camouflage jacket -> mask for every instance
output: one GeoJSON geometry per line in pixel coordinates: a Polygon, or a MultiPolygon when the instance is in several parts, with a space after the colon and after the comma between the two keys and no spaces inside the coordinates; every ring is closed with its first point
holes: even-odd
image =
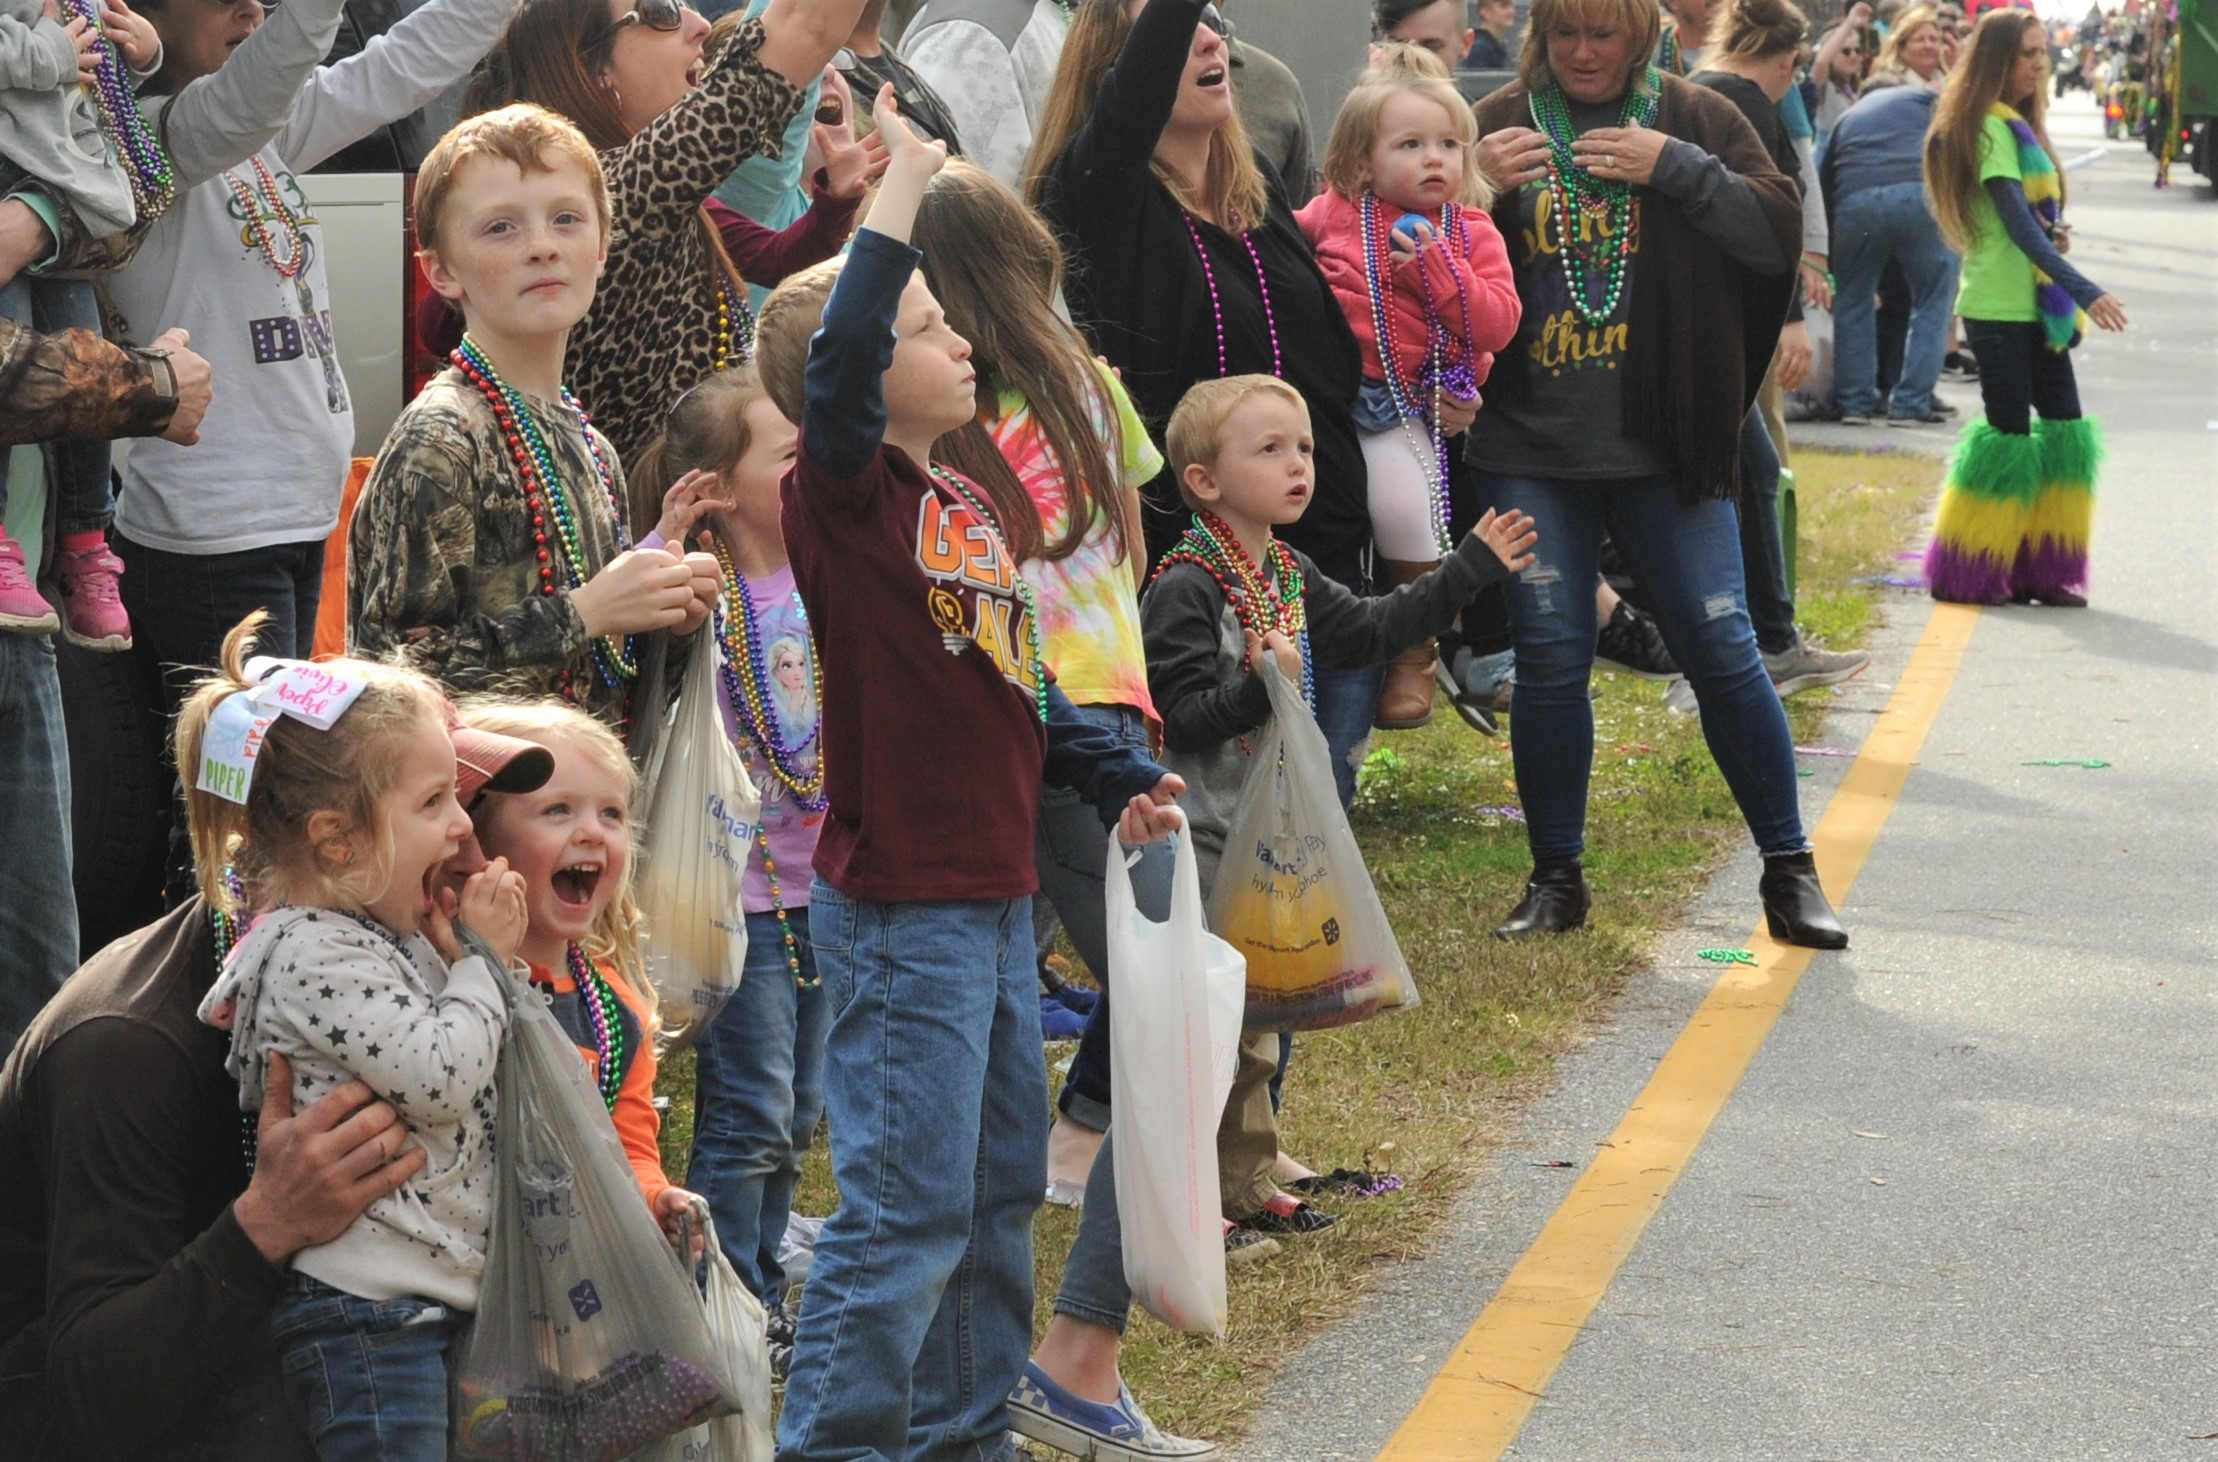
{"type": "Polygon", "coordinates": [[[168,426],[177,401],[156,391],[152,369],[142,356],[81,329],[44,335],[14,321],[0,317],[0,447],[67,437],[108,438],[157,434],[168,426]]]}
{"type": "MultiPolygon", "coordinates": [[[[394,652],[457,692],[492,691],[532,697],[557,694],[566,675],[581,707],[614,725],[626,716],[626,686],[605,686],[593,666],[585,627],[566,587],[562,549],[550,512],[545,530],[558,587],[550,597],[539,592],[537,549],[521,477],[485,398],[451,366],[433,379],[395,421],[360,495],[348,541],[348,638],[350,650],[370,656],[394,652]]],[[[576,418],[567,409],[527,398],[526,404],[548,445],[565,495],[574,508],[584,562],[575,566],[581,580],[589,579],[618,553],[617,521],[576,418]]],[[[614,452],[596,429],[595,436],[621,502],[624,478],[614,452]]]]}

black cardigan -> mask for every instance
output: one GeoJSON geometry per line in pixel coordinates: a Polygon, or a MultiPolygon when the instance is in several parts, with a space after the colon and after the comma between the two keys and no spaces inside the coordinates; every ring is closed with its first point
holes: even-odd
{"type": "MultiPolygon", "coordinates": [[[[1182,208],[1152,170],[1152,153],[1172,111],[1202,0],[1154,0],[1136,21],[1085,125],[1047,169],[1039,205],[1070,256],[1065,293],[1073,317],[1120,376],[1152,434],[1160,438],[1175,405],[1191,384],[1221,375],[1272,371],[1272,340],[1253,264],[1239,237],[1194,218],[1206,246],[1224,319],[1222,370],[1209,286],[1182,208]]],[[[1249,234],[1268,284],[1283,376],[1307,401],[1316,445],[1317,493],[1302,519],[1278,532],[1341,584],[1361,587],[1361,551],[1369,538],[1366,473],[1351,412],[1361,381],[1359,353],[1352,333],[1287,205],[1282,185],[1267,161],[1259,159],[1271,191],[1267,218],[1249,234]]],[[[1151,563],[1178,536],[1187,519],[1168,468],[1146,488],[1146,539],[1151,563]]]]}

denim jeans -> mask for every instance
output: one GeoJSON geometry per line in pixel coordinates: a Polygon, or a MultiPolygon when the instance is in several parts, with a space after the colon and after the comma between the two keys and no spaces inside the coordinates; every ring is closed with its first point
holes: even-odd
{"type": "MultiPolygon", "coordinates": [[[[107,439],[67,438],[55,441],[49,485],[50,515],[58,534],[105,530],[112,518],[111,447],[107,439]]],[[[49,334],[77,327],[100,335],[102,326],[93,283],[87,280],[46,279],[20,273],[0,289],[0,315],[49,334]]],[[[0,512],[6,508],[7,490],[4,449],[0,449],[0,512]]],[[[9,170],[0,162],[0,175],[9,170]]]]}
{"type": "MultiPolygon", "coordinates": [[[[775,911],[746,914],[748,942],[741,986],[697,1041],[695,1126],[686,1182],[709,1203],[720,1245],[744,1284],[768,1306],[776,1306],[784,1292],[785,1274],[778,1258],[801,1162],[824,1108],[825,1051],[831,1009],[822,987],[800,988],[788,967],[783,928],[775,911]]],[[[787,910],[802,976],[813,980],[818,973],[810,936],[809,907],[787,910]]]]}
{"type": "Polygon", "coordinates": [[[1539,534],[1536,561],[1509,584],[1517,664],[1517,708],[1510,721],[1513,759],[1534,858],[1581,855],[1595,725],[1588,689],[1597,633],[1594,591],[1600,537],[1606,528],[1646,592],[1667,646],[1696,692],[1706,740],[1763,855],[1805,851],[1791,736],[1783,709],[1762,664],[1747,609],[1734,504],[1714,499],[1683,505],[1670,477],[1607,481],[1551,481],[1483,474],[1482,483],[1494,507],[1531,513],[1539,534]]]}
{"type": "Polygon", "coordinates": [[[2031,432],[2031,413],[2036,409],[2044,420],[2077,419],[2082,413],[2070,352],[2047,349],[2043,326],[2038,322],[1964,320],[1965,339],[1979,361],[1981,389],[1986,420],[1995,430],[2021,436],[2031,432]]]}
{"type": "Polygon", "coordinates": [[[1856,191],[1835,201],[1830,261],[1836,280],[1835,339],[1836,398],[1845,414],[1872,414],[1883,404],[1878,387],[1878,356],[1874,302],[1884,268],[1891,259],[1900,265],[1909,283],[1913,305],[1900,376],[1892,391],[1891,415],[1918,419],[1931,409],[1932,392],[1945,357],[1948,320],[1952,311],[1959,262],[1942,237],[1926,203],[1921,183],[1907,182],[1856,191]]]}
{"type": "Polygon", "coordinates": [[[54,646],[47,636],[0,634],[0,849],[0,963],[0,1058],[78,964],[78,931],[72,874],[70,769],[54,646]]]}
{"type": "MultiPolygon", "coordinates": [[[[148,685],[154,714],[160,718],[157,743],[166,746],[171,722],[198,675],[194,668],[217,664],[224,636],[253,610],[268,609],[272,619],[256,649],[261,654],[302,658],[310,657],[322,584],[324,542],[318,540],[217,555],[181,554],[145,547],[118,533],[112,547],[125,564],[120,593],[133,625],[134,652],[148,685]]],[[[174,801],[170,835],[168,885],[173,897],[188,897],[194,886],[180,790],[174,801]]]]}
{"type": "Polygon", "coordinates": [[[271,1314],[271,1329],[280,1353],[287,1395],[315,1445],[320,1462],[379,1462],[385,1458],[443,1458],[448,1437],[448,1379],[445,1359],[467,1319],[441,1305],[414,1297],[375,1301],[353,1296],[295,1271],[271,1314]]]}
{"type": "Polygon", "coordinates": [[[1779,654],[1793,647],[1796,639],[1795,604],[1787,589],[1784,552],[1778,508],[1781,463],[1759,408],[1752,407],[1744,420],[1741,439],[1742,494],[1739,505],[1739,538],[1745,578],[1747,604],[1759,650],[1767,654],[1779,654]]]}
{"type": "Polygon", "coordinates": [[[1007,1459],[1007,1399],[1030,1352],[1033,1218],[1044,1194],[1047,1100],[1029,900],[887,903],[851,900],[819,878],[811,893],[811,931],[832,1015],[827,1045],[826,1094],[832,1166],[842,1201],[819,1235],[807,1283],[778,1438],[779,1462],[945,1462],[1007,1459]]]}
{"type": "Polygon", "coordinates": [[[1355,795],[1357,771],[1372,732],[1372,724],[1385,674],[1384,665],[1347,669],[1316,668],[1313,673],[1316,696],[1316,718],[1325,737],[1330,754],[1336,786],[1343,810],[1351,806],[1355,795]]]}
{"type": "MultiPolygon", "coordinates": [[[[1105,1129],[1109,1121],[1109,1001],[1112,982],[1107,958],[1104,874],[1113,838],[1093,806],[1068,788],[1044,787],[1035,848],[1041,900],[1050,905],[1076,950],[1101,986],[1101,997],[1087,1021],[1057,1105],[1068,1119],[1094,1132],[1105,1129]]],[[[1081,718],[1114,734],[1121,744],[1145,752],[1150,751],[1147,719],[1135,708],[1113,705],[1080,705],[1075,708],[1081,718]]],[[[1166,904],[1172,845],[1166,841],[1146,845],[1130,873],[1142,907],[1149,906],[1149,888],[1162,887],[1166,904]]]]}

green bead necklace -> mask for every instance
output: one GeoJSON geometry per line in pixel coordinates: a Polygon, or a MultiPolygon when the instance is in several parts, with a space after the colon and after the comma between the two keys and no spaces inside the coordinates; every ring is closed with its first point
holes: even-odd
{"type": "Polygon", "coordinates": [[[1037,607],[1031,589],[1006,547],[1006,540],[990,507],[978,489],[963,476],[933,463],[929,468],[930,475],[970,508],[992,535],[1000,557],[1007,563],[1014,594],[1024,612],[1027,656],[1033,680],[1035,707],[1043,726],[1048,720],[1048,684],[1041,648],[1041,635],[1037,607]]]}
{"type": "MultiPolygon", "coordinates": [[[[1622,180],[1596,178],[1573,158],[1572,147],[1578,135],[1559,85],[1552,81],[1529,92],[1528,106],[1535,125],[1548,139],[1551,154],[1548,180],[1563,269],[1573,311],[1589,326],[1603,325],[1613,317],[1623,296],[1637,224],[1637,187],[1622,180]],[[1581,247],[1586,219],[1596,212],[1608,257],[1601,298],[1594,297],[1589,263],[1581,247]]],[[[1652,66],[1625,93],[1617,126],[1652,127],[1660,94],[1660,78],[1652,66]]]]}

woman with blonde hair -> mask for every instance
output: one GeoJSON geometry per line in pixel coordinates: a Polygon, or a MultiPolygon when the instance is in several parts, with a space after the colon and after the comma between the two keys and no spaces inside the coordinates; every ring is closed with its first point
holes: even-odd
{"type": "Polygon", "coordinates": [[[1866,93],[1891,86],[1914,85],[1939,91],[1946,73],[1946,39],[1935,8],[1925,5],[1914,5],[1900,13],[1888,31],[1864,87],[1866,93]]]}
{"type": "MultiPolygon", "coordinates": [[[[1357,344],[1273,173],[1257,158],[1234,106],[1222,15],[1202,0],[1079,0],[1028,168],[1028,194],[1064,242],[1071,268],[1064,288],[1072,317],[1119,373],[1151,434],[1159,437],[1183,391],[1199,380],[1249,372],[1277,374],[1298,390],[1310,409],[1318,495],[1283,538],[1340,583],[1360,587],[1370,533],[1365,466],[1351,410],[1362,381],[1357,344]]],[[[1353,796],[1353,771],[1346,756],[1370,731],[1381,675],[1376,668],[1318,673],[1316,710],[1334,757],[1343,802],[1353,796]]],[[[1143,489],[1145,545],[1150,562],[1180,536],[1188,519],[1167,468],[1143,489]]]]}
{"type": "Polygon", "coordinates": [[[1588,690],[1597,632],[1592,585],[1605,529],[1646,589],[1672,656],[1694,687],[1708,744],[1765,858],[1759,894],[1774,938],[1815,947],[1842,948],[1847,939],[1821,888],[1800,819],[1791,736],[1749,617],[1734,501],[1741,491],[1741,427],[1775,350],[1791,294],[1802,235],[1799,194],[1731,100],[1650,66],[1661,24],[1655,0],[1535,0],[1517,82],[1478,103],[1479,162],[1499,191],[1493,218],[1508,247],[1524,310],[1517,336],[1500,355],[1466,449],[1488,506],[1529,512],[1540,526],[1539,561],[1508,585],[1517,665],[1511,744],[1535,867],[1523,899],[1495,933],[1513,939],[1581,926],[1590,901],[1581,866],[1594,726],[1588,690]]]}
{"type": "Polygon", "coordinates": [[[1924,178],[1927,196],[1944,237],[1964,255],[1957,309],[1979,363],[1984,419],[1967,423],[1954,456],[1924,571],[1933,597],[1955,603],[2039,602],[2058,607],[2083,607],[2098,442],[2093,425],[2082,414],[2069,354],[2089,318],[2107,331],[2126,328],[2123,304],[2063,262],[2065,181],[2045,132],[2046,36],[2033,13],[2010,10],[1986,15],[1939,99],[1925,145],[1924,178]]]}

